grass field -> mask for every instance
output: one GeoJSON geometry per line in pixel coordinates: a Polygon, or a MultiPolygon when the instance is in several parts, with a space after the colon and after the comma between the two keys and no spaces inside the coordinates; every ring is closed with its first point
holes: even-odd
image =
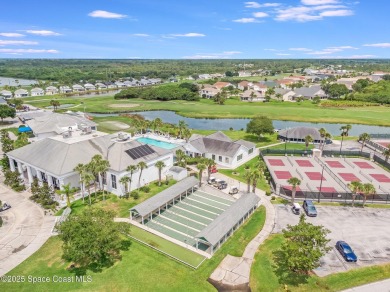
{"type": "Polygon", "coordinates": [[[252,291],[263,291],[267,292],[282,291],[286,291],[284,285],[287,285],[288,291],[338,291],[352,287],[362,285],[368,283],[385,279],[390,277],[390,264],[355,269],[347,272],[330,275],[322,278],[312,275],[305,280],[303,277],[292,274],[284,270],[276,270],[273,256],[273,252],[281,247],[283,240],[282,235],[278,234],[276,235],[271,235],[260,247],[255,257],[254,263],[252,266],[250,284],[252,291]]]}
{"type": "MultiPolygon", "coordinates": [[[[227,254],[241,256],[247,244],[262,229],[265,219],[265,207],[260,207],[242,227],[234,233],[232,237],[219,249],[211,259],[207,260],[196,270],[190,268],[177,262],[150,248],[135,241],[132,241],[128,251],[122,252],[122,259],[111,267],[95,273],[88,270],[86,274],[92,276],[92,283],[55,283],[51,282],[34,284],[28,283],[0,283],[0,291],[26,291],[30,292],[37,291],[97,291],[216,291],[214,287],[206,281],[209,276],[227,254]]],[[[45,243],[43,247],[7,275],[36,276],[48,276],[51,280],[53,276],[68,277],[75,276],[67,268],[69,264],[61,259],[61,243],[58,237],[52,237],[45,243]]]]}
{"type": "MultiPolygon", "coordinates": [[[[79,97],[65,98],[60,98],[59,101],[63,104],[79,104],[83,101],[87,112],[139,111],[154,110],[172,110],[186,117],[205,118],[250,118],[256,115],[262,114],[274,119],[308,122],[343,123],[377,125],[390,126],[390,108],[382,106],[374,107],[338,108],[323,108],[308,101],[297,103],[283,102],[255,103],[244,103],[235,99],[227,100],[225,105],[217,105],[211,100],[202,99],[197,102],[181,101],[183,100],[161,102],[137,99],[127,100],[114,100],[112,96],[100,96],[102,97],[83,98],[79,97]],[[113,108],[109,105],[122,104],[127,103],[131,106],[137,103],[138,107],[120,108],[113,108]]],[[[25,101],[35,106],[44,107],[49,106],[51,98],[43,97],[37,97],[33,98],[26,98],[25,101]]]]}

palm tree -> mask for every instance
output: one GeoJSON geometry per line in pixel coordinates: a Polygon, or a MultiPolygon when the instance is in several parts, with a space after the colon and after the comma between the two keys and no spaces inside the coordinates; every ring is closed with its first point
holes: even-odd
{"type": "Polygon", "coordinates": [[[301,180],[295,177],[290,177],[292,178],[289,178],[287,182],[291,185],[292,189],[292,196],[291,200],[292,199],[291,203],[293,204],[295,199],[296,192],[297,186],[299,186],[301,184],[301,180]]]}
{"type": "Polygon", "coordinates": [[[143,170],[148,168],[147,164],[145,162],[141,161],[137,164],[137,166],[140,171],[138,183],[139,187],[140,186],[141,178],[143,170]]]}
{"type": "Polygon", "coordinates": [[[365,145],[365,142],[370,140],[370,135],[367,133],[362,133],[359,137],[359,141],[363,142],[362,143],[361,151],[359,152],[362,152],[365,145]]]}
{"type": "Polygon", "coordinates": [[[247,185],[247,193],[250,193],[250,189],[252,178],[252,174],[250,170],[251,169],[246,169],[243,176],[246,181],[247,185]]]}
{"type": "Polygon", "coordinates": [[[123,185],[124,185],[125,193],[126,195],[129,191],[129,190],[128,186],[131,181],[130,177],[126,176],[124,176],[120,178],[119,182],[123,185]]]}
{"type": "Polygon", "coordinates": [[[207,176],[208,174],[207,180],[211,179],[210,178],[212,169],[215,165],[215,161],[212,159],[205,159],[204,164],[206,165],[207,169],[207,176]]]}
{"type": "Polygon", "coordinates": [[[135,171],[136,172],[138,169],[137,165],[129,165],[126,169],[126,171],[130,172],[130,178],[129,191],[131,191],[131,187],[132,177],[135,171]]]}
{"type": "Polygon", "coordinates": [[[190,129],[189,128],[185,128],[183,132],[183,137],[186,141],[188,144],[188,141],[192,134],[190,129]]]}
{"type": "MultiPolygon", "coordinates": [[[[325,136],[327,132],[325,128],[320,128],[319,131],[319,133],[322,139],[320,147],[321,146],[323,146],[322,145],[324,142],[325,136]]],[[[320,148],[322,149],[322,147],[320,148]]]]}
{"type": "Polygon", "coordinates": [[[368,196],[373,195],[376,193],[376,190],[373,184],[369,183],[367,183],[362,185],[363,203],[363,208],[365,204],[368,196]]]}
{"type": "Polygon", "coordinates": [[[353,125],[347,124],[345,127],[346,130],[345,135],[348,136],[349,136],[349,130],[351,130],[352,126],[353,125]]]}
{"type": "Polygon", "coordinates": [[[262,174],[266,168],[266,165],[264,161],[259,159],[256,164],[256,167],[262,174]]]}
{"type": "Polygon", "coordinates": [[[183,150],[179,149],[177,151],[176,149],[175,155],[176,153],[176,158],[179,166],[183,167],[187,167],[186,166],[185,154],[183,150]]]}
{"type": "Polygon", "coordinates": [[[255,193],[256,188],[258,180],[262,177],[262,175],[259,169],[255,169],[251,172],[252,186],[252,192],[255,193]]]}
{"type": "Polygon", "coordinates": [[[385,161],[387,162],[389,158],[390,154],[390,145],[389,145],[386,147],[388,148],[383,151],[383,155],[385,156],[385,161]]]}
{"type": "Polygon", "coordinates": [[[323,143],[322,142],[322,146],[321,150],[323,151],[326,141],[330,140],[332,137],[332,135],[330,133],[326,132],[324,136],[324,140],[325,139],[323,143]]]}
{"type": "Polygon", "coordinates": [[[91,172],[95,177],[94,181],[95,195],[95,199],[97,196],[97,184],[98,180],[100,185],[100,183],[98,167],[100,163],[103,159],[102,156],[97,154],[98,155],[94,155],[91,160],[86,166],[87,170],[91,172]]]}
{"type": "Polygon", "coordinates": [[[154,133],[157,128],[159,131],[159,129],[163,124],[163,120],[162,122],[161,118],[157,118],[153,120],[153,127],[154,133]]]}
{"type": "Polygon", "coordinates": [[[101,186],[103,194],[103,200],[105,200],[105,192],[103,180],[103,177],[109,169],[110,165],[109,161],[107,160],[101,159],[96,162],[96,170],[98,174],[99,180],[99,184],[101,184],[101,186]]]}
{"type": "Polygon", "coordinates": [[[179,135],[181,139],[183,134],[185,128],[189,127],[188,126],[187,124],[184,120],[180,120],[178,123],[179,135]]]}
{"type": "Polygon", "coordinates": [[[354,207],[354,204],[357,194],[361,192],[362,190],[363,185],[362,184],[360,181],[353,181],[347,186],[351,189],[352,193],[352,207],[354,207]]]}
{"type": "Polygon", "coordinates": [[[311,135],[307,135],[305,138],[306,154],[308,149],[309,143],[313,142],[313,139],[311,135]]]}
{"type": "Polygon", "coordinates": [[[82,179],[83,183],[87,188],[89,200],[89,205],[91,205],[91,198],[90,185],[91,181],[96,181],[95,176],[94,174],[87,169],[86,170],[82,172],[82,179]]]}
{"type": "Polygon", "coordinates": [[[164,162],[165,161],[160,161],[162,160],[158,161],[157,161],[155,165],[156,168],[157,166],[159,179],[159,184],[157,185],[161,186],[161,179],[162,169],[166,166],[164,162]]]}
{"type": "Polygon", "coordinates": [[[202,177],[203,171],[208,167],[203,163],[198,163],[197,166],[199,173],[198,172],[199,178],[199,187],[201,187],[202,183],[202,177]]]}
{"type": "Polygon", "coordinates": [[[82,194],[83,204],[84,202],[84,197],[85,187],[84,183],[82,179],[82,175],[85,170],[85,165],[81,163],[80,163],[74,168],[74,172],[75,171],[79,173],[79,179],[80,187],[82,194]]]}
{"type": "Polygon", "coordinates": [[[62,196],[61,197],[65,196],[67,200],[67,207],[71,208],[69,207],[71,206],[70,199],[73,198],[75,191],[76,193],[76,188],[71,187],[70,183],[63,185],[63,190],[58,190],[57,193],[62,196]]]}
{"type": "Polygon", "coordinates": [[[282,94],[278,93],[274,96],[276,97],[278,101],[282,101],[283,99],[283,98],[282,94]]]}

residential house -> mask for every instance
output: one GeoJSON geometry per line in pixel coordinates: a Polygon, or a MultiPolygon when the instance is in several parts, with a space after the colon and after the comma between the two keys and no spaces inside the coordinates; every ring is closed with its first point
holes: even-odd
{"type": "Polygon", "coordinates": [[[217,82],[212,86],[220,90],[223,88],[231,86],[234,86],[230,83],[228,82],[224,82],[218,81],[220,82],[217,82]]]}
{"type": "Polygon", "coordinates": [[[213,87],[204,87],[206,88],[202,88],[199,93],[200,93],[200,96],[204,98],[212,98],[221,91],[217,88],[213,87]]]}
{"type": "Polygon", "coordinates": [[[267,86],[261,83],[250,83],[249,85],[249,89],[253,89],[253,90],[257,91],[264,97],[267,90],[267,86]]]}
{"type": "Polygon", "coordinates": [[[53,86],[48,86],[45,91],[45,94],[48,95],[53,95],[58,94],[59,91],[57,87],[53,86]]]}
{"type": "Polygon", "coordinates": [[[95,85],[94,85],[90,83],[88,83],[84,84],[84,86],[85,90],[89,91],[93,91],[96,90],[96,89],[95,85]]]}
{"type": "Polygon", "coordinates": [[[116,88],[126,88],[127,87],[126,84],[122,83],[124,82],[117,81],[116,83],[115,81],[115,85],[118,87],[116,88]]]}
{"type": "Polygon", "coordinates": [[[154,85],[155,84],[159,84],[163,81],[159,78],[153,78],[149,79],[150,84],[154,85]]]}
{"type": "Polygon", "coordinates": [[[60,86],[59,89],[60,93],[64,94],[69,93],[73,92],[72,91],[72,89],[68,86],[60,86]]]}
{"type": "Polygon", "coordinates": [[[327,97],[324,91],[322,90],[320,85],[314,85],[310,87],[303,87],[294,89],[295,94],[293,97],[294,101],[297,97],[302,97],[302,98],[311,100],[315,97],[317,96],[321,98],[322,99],[326,99],[327,97]]]}
{"type": "Polygon", "coordinates": [[[103,83],[98,82],[98,83],[95,84],[95,88],[97,88],[99,90],[103,90],[107,89],[107,85],[103,83]]]}
{"type": "Polygon", "coordinates": [[[207,136],[199,135],[192,135],[188,142],[184,146],[186,155],[193,157],[201,156],[212,159],[219,165],[223,167],[235,168],[251,159],[257,155],[255,144],[244,140],[233,141],[222,132],[219,131],[207,136]]]}
{"type": "Polygon", "coordinates": [[[241,77],[249,77],[253,74],[251,72],[247,71],[240,71],[238,73],[240,78],[241,77]]]}
{"type": "Polygon", "coordinates": [[[31,96],[43,96],[45,95],[45,91],[41,88],[32,88],[30,92],[31,96]]]}
{"type": "Polygon", "coordinates": [[[275,93],[274,98],[276,98],[276,95],[281,95],[281,99],[284,101],[293,101],[293,98],[296,93],[293,91],[289,89],[275,88],[275,93]]]}
{"type": "Polygon", "coordinates": [[[107,87],[109,89],[117,89],[118,87],[116,84],[112,83],[110,84],[108,84],[107,87]]]}
{"type": "Polygon", "coordinates": [[[5,90],[1,90],[0,92],[0,96],[4,97],[5,99],[12,98],[12,96],[13,96],[11,91],[5,90]]]}
{"type": "Polygon", "coordinates": [[[29,96],[29,92],[25,89],[19,89],[15,91],[14,94],[15,98],[18,98],[25,97],[29,96]]]}
{"type": "Polygon", "coordinates": [[[247,81],[242,81],[238,83],[237,87],[238,89],[243,91],[248,89],[249,87],[249,82],[247,81]]]}
{"type": "Polygon", "coordinates": [[[290,88],[288,87],[295,83],[295,81],[291,79],[283,79],[281,80],[277,80],[276,82],[279,86],[281,88],[285,89],[290,88]]]}
{"type": "Polygon", "coordinates": [[[249,90],[246,90],[240,95],[241,101],[251,101],[249,102],[255,101],[259,101],[264,102],[265,100],[265,95],[262,93],[258,91],[251,89],[247,89],[249,90]]]}
{"type": "Polygon", "coordinates": [[[210,79],[211,78],[210,74],[200,74],[199,77],[199,79],[210,79]]]}
{"type": "Polygon", "coordinates": [[[85,90],[86,89],[82,86],[78,84],[76,84],[72,86],[73,93],[74,92],[84,92],[85,90]]]}

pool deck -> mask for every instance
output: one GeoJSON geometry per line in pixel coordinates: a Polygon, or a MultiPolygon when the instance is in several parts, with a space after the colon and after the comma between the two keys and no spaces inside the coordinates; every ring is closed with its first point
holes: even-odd
{"type": "Polygon", "coordinates": [[[155,134],[153,133],[149,133],[145,134],[135,134],[133,137],[134,141],[135,140],[139,138],[148,138],[153,139],[164,142],[172,144],[176,144],[179,146],[183,146],[186,142],[187,141],[183,139],[179,139],[167,136],[155,134]]]}

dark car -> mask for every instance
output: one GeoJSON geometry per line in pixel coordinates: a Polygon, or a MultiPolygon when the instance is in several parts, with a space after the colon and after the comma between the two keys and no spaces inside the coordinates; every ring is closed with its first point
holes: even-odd
{"type": "Polygon", "coordinates": [[[344,258],[347,262],[357,262],[357,257],[353,250],[352,249],[346,242],[342,241],[338,241],[336,244],[336,248],[344,258]]]}
{"type": "Polygon", "coordinates": [[[220,181],[217,187],[218,187],[219,190],[226,189],[228,185],[226,181],[220,181]]]}
{"type": "Polygon", "coordinates": [[[11,205],[5,202],[4,203],[2,207],[0,207],[0,212],[3,211],[4,211],[11,208],[11,205]]]}
{"type": "Polygon", "coordinates": [[[310,200],[304,200],[303,204],[303,208],[305,211],[307,215],[307,216],[312,217],[316,217],[317,215],[317,211],[312,201],[310,200]]]}

